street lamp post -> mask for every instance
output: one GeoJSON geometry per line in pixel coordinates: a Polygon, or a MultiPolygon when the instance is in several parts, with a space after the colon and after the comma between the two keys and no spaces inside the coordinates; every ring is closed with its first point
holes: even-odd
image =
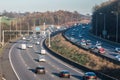
{"type": "Polygon", "coordinates": [[[118,12],[116,15],[116,42],[118,42],[118,12]]]}
{"type": "Polygon", "coordinates": [[[50,38],[50,31],[48,31],[49,37],[49,43],[48,47],[51,47],[50,38]]]}
{"type": "Polygon", "coordinates": [[[116,16],[116,42],[118,42],[118,25],[119,17],[119,13],[117,11],[113,11],[110,13],[114,13],[116,16]]]}
{"type": "Polygon", "coordinates": [[[102,33],[104,38],[105,38],[106,34],[107,36],[106,25],[106,14],[104,14],[105,13],[100,13],[101,16],[103,14],[104,21],[104,28],[102,33]]]}
{"type": "Polygon", "coordinates": [[[3,40],[2,38],[2,43],[4,46],[4,29],[2,32],[3,40]]]}
{"type": "Polygon", "coordinates": [[[17,37],[17,19],[16,21],[16,39],[17,37]]]}
{"type": "Polygon", "coordinates": [[[1,19],[2,17],[0,15],[0,44],[1,42],[1,19]]]}
{"type": "Polygon", "coordinates": [[[96,17],[96,37],[98,32],[97,33],[98,23],[97,21],[99,21],[97,19],[97,14],[96,17]]]}
{"type": "Polygon", "coordinates": [[[28,36],[30,32],[29,31],[29,22],[27,23],[28,25],[28,36]]]}
{"type": "Polygon", "coordinates": [[[10,21],[10,42],[11,40],[11,31],[12,21],[10,21]]]}

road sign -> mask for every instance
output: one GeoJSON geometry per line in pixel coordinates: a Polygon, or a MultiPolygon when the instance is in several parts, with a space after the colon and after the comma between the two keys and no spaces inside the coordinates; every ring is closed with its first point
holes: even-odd
{"type": "Polygon", "coordinates": [[[35,31],[40,31],[40,27],[38,25],[36,28],[35,26],[35,31]]]}
{"type": "Polygon", "coordinates": [[[107,35],[107,31],[105,30],[103,30],[102,34],[105,35],[107,35]]]}

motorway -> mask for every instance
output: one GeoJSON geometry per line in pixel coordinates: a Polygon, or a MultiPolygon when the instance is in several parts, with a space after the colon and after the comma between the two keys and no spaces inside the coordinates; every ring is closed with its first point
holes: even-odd
{"type": "MultiPolygon", "coordinates": [[[[94,37],[92,35],[91,36],[89,32],[90,26],[88,25],[83,27],[82,25],[78,25],[80,26],[76,26],[70,29],[65,32],[65,36],[68,37],[66,38],[78,45],[80,45],[80,43],[82,39],[86,40],[90,40],[93,46],[94,45],[95,45],[97,41],[101,42],[102,43],[102,47],[105,49],[106,53],[104,54],[103,55],[111,58],[116,60],[118,60],[114,57],[120,54],[116,52],[115,53],[115,48],[118,47],[120,47],[119,45],[112,44],[108,42],[107,42],[100,38],[94,37]]],[[[98,51],[94,50],[92,51],[96,52],[98,51]]],[[[88,46],[84,47],[85,48],[88,46]]]]}
{"type": "Polygon", "coordinates": [[[44,55],[46,60],[46,62],[38,62],[38,60],[39,56],[43,56],[38,53],[39,51],[40,53],[41,48],[43,48],[42,44],[43,40],[44,40],[43,38],[39,38],[36,40],[37,39],[32,39],[29,41],[20,40],[15,43],[11,48],[9,52],[9,58],[12,68],[16,75],[18,79],[19,80],[82,80],[82,77],[84,73],[81,71],[67,64],[56,58],[47,52],[47,53],[48,54],[44,55]],[[71,75],[70,79],[64,78],[60,78],[59,76],[59,72],[62,70],[69,70],[69,71],[71,75]],[[35,74],[35,68],[39,66],[44,66],[46,70],[46,74],[45,75],[43,74],[35,74]],[[29,43],[33,42],[33,46],[32,48],[28,48],[25,50],[21,50],[19,47],[20,44],[23,43],[23,42],[27,44],[31,44],[29,43]],[[40,45],[38,45],[34,44],[35,41],[39,41],[38,40],[42,43],[40,45]]]}

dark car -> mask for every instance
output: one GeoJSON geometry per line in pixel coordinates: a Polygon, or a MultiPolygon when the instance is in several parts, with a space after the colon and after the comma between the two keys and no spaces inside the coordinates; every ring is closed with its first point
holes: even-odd
{"type": "Polygon", "coordinates": [[[86,72],[83,77],[83,80],[97,80],[97,77],[95,73],[93,72],[86,72]]]}
{"type": "Polygon", "coordinates": [[[45,67],[41,66],[37,67],[36,68],[35,73],[38,74],[45,74],[45,67]]]}
{"type": "Polygon", "coordinates": [[[59,75],[61,77],[71,78],[70,77],[70,72],[67,70],[62,70],[59,75]]]}

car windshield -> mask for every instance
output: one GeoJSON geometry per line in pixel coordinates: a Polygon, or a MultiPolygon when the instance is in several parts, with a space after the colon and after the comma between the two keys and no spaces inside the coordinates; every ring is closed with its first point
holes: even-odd
{"type": "Polygon", "coordinates": [[[37,67],[37,69],[46,69],[43,67],[37,67]]]}

